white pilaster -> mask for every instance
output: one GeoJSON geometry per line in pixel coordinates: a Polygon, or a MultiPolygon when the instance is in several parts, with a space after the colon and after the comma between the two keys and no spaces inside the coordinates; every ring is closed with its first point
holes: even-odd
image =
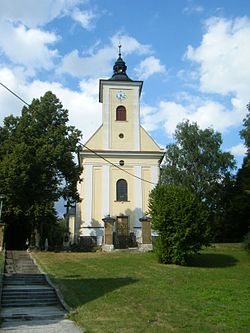
{"type": "Polygon", "coordinates": [[[139,97],[139,87],[135,87],[134,92],[134,148],[136,151],[140,151],[140,115],[139,111],[140,107],[139,102],[140,104],[139,97]]]}
{"type": "MultiPolygon", "coordinates": [[[[76,203],[75,218],[75,228],[74,241],[76,244],[80,235],[81,218],[81,206],[82,202],[78,202],[76,203]]],[[[79,182],[77,185],[77,189],[80,194],[81,192],[81,187],[79,182]]]]}
{"type": "MultiPolygon", "coordinates": [[[[134,191],[135,209],[135,223],[134,227],[141,227],[141,223],[139,220],[139,218],[141,218],[143,213],[142,208],[142,180],[135,177],[134,180],[134,191]]],[[[134,170],[135,176],[141,178],[142,174],[141,170],[141,166],[134,166],[134,170]]]]}
{"type": "Polygon", "coordinates": [[[110,166],[108,165],[103,165],[102,168],[103,172],[102,177],[102,217],[104,217],[110,214],[110,166]]]}
{"type": "Polygon", "coordinates": [[[90,227],[92,223],[92,202],[93,182],[93,166],[91,165],[85,165],[84,169],[85,173],[84,178],[85,183],[84,184],[84,227],[90,227]]]}
{"type": "Polygon", "coordinates": [[[157,165],[153,165],[152,167],[151,165],[151,182],[155,184],[155,185],[152,185],[152,189],[153,188],[155,187],[158,182],[159,174],[159,167],[157,165]]]}
{"type": "Polygon", "coordinates": [[[104,149],[109,149],[110,133],[110,113],[109,106],[110,108],[109,95],[109,89],[108,87],[104,87],[103,94],[103,131],[104,129],[103,133],[104,137],[103,138],[104,149]]]}

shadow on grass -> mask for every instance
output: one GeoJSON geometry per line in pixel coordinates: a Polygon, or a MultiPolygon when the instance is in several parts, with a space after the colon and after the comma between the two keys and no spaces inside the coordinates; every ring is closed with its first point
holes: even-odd
{"type": "Polygon", "coordinates": [[[238,260],[232,256],[223,254],[219,254],[212,253],[208,254],[197,254],[192,256],[188,261],[187,265],[192,267],[209,268],[221,268],[234,266],[237,264],[238,260]]]}
{"type": "Polygon", "coordinates": [[[83,278],[79,278],[77,275],[73,277],[72,275],[64,278],[51,278],[59,288],[64,296],[64,300],[67,302],[70,307],[75,307],[79,306],[103,296],[113,291],[137,282],[138,280],[130,277],[118,278],[89,278],[87,279],[83,278]]]}

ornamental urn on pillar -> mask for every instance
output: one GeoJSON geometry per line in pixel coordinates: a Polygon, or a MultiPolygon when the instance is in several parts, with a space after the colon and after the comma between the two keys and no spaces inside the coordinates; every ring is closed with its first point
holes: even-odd
{"type": "Polygon", "coordinates": [[[141,221],[142,238],[142,242],[143,243],[139,244],[139,250],[143,252],[145,252],[152,251],[153,249],[152,243],[151,228],[151,218],[148,216],[144,216],[139,219],[140,223],[141,221]]]}
{"type": "Polygon", "coordinates": [[[104,237],[104,243],[102,246],[102,250],[105,252],[110,252],[114,250],[113,239],[113,225],[115,221],[115,218],[114,218],[109,215],[108,215],[101,220],[104,222],[104,230],[105,228],[104,237]]]}

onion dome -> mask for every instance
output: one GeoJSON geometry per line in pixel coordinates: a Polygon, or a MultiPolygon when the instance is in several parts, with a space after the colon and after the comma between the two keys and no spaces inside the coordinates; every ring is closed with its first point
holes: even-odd
{"type": "Polygon", "coordinates": [[[125,81],[132,81],[128,76],[126,72],[127,68],[126,64],[122,58],[121,55],[121,45],[119,45],[119,54],[117,59],[113,67],[113,75],[110,79],[110,80],[125,81]]]}

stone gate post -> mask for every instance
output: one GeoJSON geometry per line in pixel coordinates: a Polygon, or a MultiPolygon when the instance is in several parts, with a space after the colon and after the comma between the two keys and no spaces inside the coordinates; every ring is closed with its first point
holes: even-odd
{"type": "Polygon", "coordinates": [[[142,238],[142,242],[143,243],[139,244],[139,250],[143,252],[145,252],[152,251],[153,249],[152,243],[151,228],[151,218],[147,216],[144,216],[138,220],[141,222],[142,238]]]}
{"type": "Polygon", "coordinates": [[[105,252],[110,252],[114,250],[113,237],[113,225],[115,221],[115,218],[110,217],[110,215],[108,215],[102,219],[104,223],[104,243],[102,246],[102,250],[105,252]]]}

